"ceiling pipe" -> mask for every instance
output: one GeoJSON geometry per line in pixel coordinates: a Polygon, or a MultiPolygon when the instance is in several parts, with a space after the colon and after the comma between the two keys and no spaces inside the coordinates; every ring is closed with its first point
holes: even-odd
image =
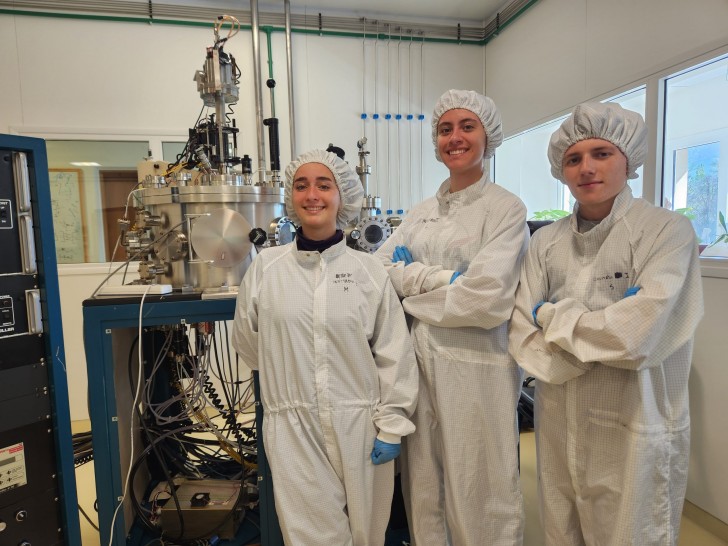
{"type": "Polygon", "coordinates": [[[266,170],[265,151],[264,128],[263,102],[260,72],[260,45],[258,4],[258,0],[251,0],[251,29],[253,49],[253,68],[256,114],[257,147],[258,159],[258,171],[259,185],[266,185],[266,170]]]}
{"type": "Polygon", "coordinates": [[[290,0],[284,0],[285,22],[285,35],[286,47],[287,69],[289,112],[290,151],[291,160],[297,157],[296,148],[294,104],[293,76],[292,65],[292,50],[291,27],[291,21],[290,0]]]}
{"type": "MultiPolygon", "coordinates": [[[[0,14],[51,18],[138,23],[149,24],[148,12],[134,9],[135,5],[144,6],[144,4],[119,0],[105,0],[103,9],[83,9],[77,6],[81,2],[69,0],[61,4],[56,0],[0,0],[0,14]],[[41,11],[44,7],[56,11],[41,11]]],[[[456,35],[455,25],[439,25],[394,21],[379,20],[380,25],[403,26],[426,36],[425,42],[483,46],[538,0],[512,0],[516,7],[526,4],[508,17],[501,15],[497,26],[492,22],[484,27],[460,27],[460,39],[449,38],[456,35]]],[[[186,8],[155,3],[154,25],[171,25],[209,28],[209,19],[218,16],[219,8],[186,8]]],[[[361,26],[360,18],[332,17],[323,16],[324,29],[308,28],[310,23],[304,14],[291,14],[292,33],[359,38],[364,37],[357,30],[361,26]]],[[[276,32],[284,32],[282,14],[263,13],[258,16],[276,32]]],[[[240,30],[250,30],[251,26],[245,24],[252,14],[242,10],[230,10],[230,14],[241,20],[240,30]]],[[[386,35],[380,34],[368,38],[386,39],[386,35]]],[[[501,13],[509,11],[510,4],[501,13]]]]}

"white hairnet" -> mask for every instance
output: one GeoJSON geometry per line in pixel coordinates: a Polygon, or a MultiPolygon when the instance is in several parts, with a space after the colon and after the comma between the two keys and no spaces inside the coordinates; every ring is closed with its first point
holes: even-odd
{"type": "Polygon", "coordinates": [[[571,114],[551,136],[548,152],[548,157],[551,164],[551,173],[555,178],[563,181],[563,158],[568,149],[577,142],[593,138],[609,141],[621,151],[627,159],[627,173],[629,179],[637,178],[636,170],[643,164],[647,150],[647,130],[642,116],[636,112],[622,108],[619,104],[593,102],[578,105],[571,114]]]}
{"type": "Polygon", "coordinates": [[[295,174],[300,167],[308,163],[320,163],[329,169],[332,173],[340,194],[341,202],[337,215],[337,228],[342,229],[350,222],[360,214],[364,190],[358,177],[346,162],[333,153],[322,150],[313,150],[300,155],[288,165],[285,171],[286,182],[285,187],[285,204],[288,217],[297,225],[300,225],[300,220],[294,210],[292,198],[292,185],[295,174]]]}
{"type": "Polygon", "coordinates": [[[481,122],[485,131],[487,140],[484,158],[492,157],[496,148],[502,143],[503,138],[501,117],[493,100],[488,97],[474,91],[450,89],[443,94],[436,103],[433,113],[432,122],[432,137],[435,148],[435,153],[437,160],[443,162],[437,147],[438,124],[442,115],[451,109],[466,109],[477,115],[481,122]]]}

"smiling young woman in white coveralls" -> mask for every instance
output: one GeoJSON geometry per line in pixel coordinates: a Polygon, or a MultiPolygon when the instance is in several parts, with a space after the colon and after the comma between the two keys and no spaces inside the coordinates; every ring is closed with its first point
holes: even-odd
{"type": "Polygon", "coordinates": [[[516,413],[522,374],[507,350],[507,326],[513,307],[520,263],[527,243],[526,209],[518,197],[490,181],[485,162],[502,142],[501,118],[492,100],[473,91],[449,90],[438,100],[434,110],[432,126],[436,155],[451,173],[433,197],[413,207],[391,238],[376,252],[386,267],[407,314],[412,318],[412,335],[420,373],[419,403],[413,418],[418,429],[406,439],[403,466],[403,488],[413,542],[416,546],[514,546],[522,543],[523,514],[518,472],[518,437],[516,413]]]}
{"type": "Polygon", "coordinates": [[[410,418],[416,402],[417,380],[416,364],[402,308],[384,268],[373,256],[347,248],[341,228],[359,214],[363,190],[359,180],[347,164],[332,153],[317,150],[302,155],[287,167],[285,193],[287,214],[299,227],[295,243],[264,250],[255,258],[241,285],[235,315],[232,343],[245,364],[259,372],[264,419],[262,432],[273,478],[275,503],[285,543],[290,546],[340,545],[383,546],[390,514],[394,481],[394,459],[399,453],[400,438],[415,430],[410,418]]]}

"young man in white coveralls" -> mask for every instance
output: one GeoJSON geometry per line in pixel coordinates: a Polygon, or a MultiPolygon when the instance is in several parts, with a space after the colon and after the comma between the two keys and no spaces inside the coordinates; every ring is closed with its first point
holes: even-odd
{"type": "Polygon", "coordinates": [[[547,546],[676,545],[687,478],[690,430],[688,384],[694,333],[703,312],[702,288],[696,236],[688,218],[633,197],[628,183],[646,156],[646,127],[641,116],[612,103],[587,103],[579,106],[551,137],[548,153],[552,175],[566,184],[577,202],[573,214],[535,232],[523,265],[510,332],[510,350],[517,363],[537,379],[535,401],[538,478],[541,515],[547,546]]]}

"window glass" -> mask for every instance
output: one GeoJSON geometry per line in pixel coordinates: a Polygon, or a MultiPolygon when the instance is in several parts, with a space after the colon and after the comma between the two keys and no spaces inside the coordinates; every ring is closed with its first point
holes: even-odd
{"type": "MultiPolygon", "coordinates": [[[[117,220],[122,217],[129,192],[137,186],[137,164],[148,156],[149,142],[73,141],[46,140],[51,189],[54,230],[58,263],[94,263],[110,261],[119,235],[117,220]]],[[[116,249],[116,261],[124,258],[121,251],[116,249]]]]}
{"type": "Polygon", "coordinates": [[[701,246],[709,245],[726,232],[720,218],[726,214],[728,187],[728,107],[728,58],[724,57],[665,79],[665,144],[663,158],[663,206],[686,214],[691,219],[701,246]]]}
{"type": "Polygon", "coordinates": [[[547,152],[550,136],[559,126],[566,116],[564,116],[509,138],[497,149],[495,159],[495,182],[521,197],[528,210],[528,217],[531,218],[538,214],[545,219],[552,219],[543,215],[551,211],[564,209],[564,194],[568,194],[563,185],[551,176],[547,152]]]}
{"type": "Polygon", "coordinates": [[[170,163],[175,163],[177,156],[183,152],[186,146],[186,142],[162,142],[163,160],[170,163]]]}
{"type": "MultiPolygon", "coordinates": [[[[520,196],[528,210],[528,217],[532,219],[556,219],[562,216],[564,211],[571,211],[574,203],[573,197],[565,186],[551,176],[547,152],[551,135],[567,116],[563,116],[549,122],[509,138],[497,149],[495,159],[495,182],[520,196]]],[[[609,99],[603,102],[617,102],[625,108],[636,111],[644,117],[645,111],[645,88],[641,87],[609,99]]],[[[639,178],[629,181],[635,196],[642,196],[642,166],[637,172],[639,178]]]]}

